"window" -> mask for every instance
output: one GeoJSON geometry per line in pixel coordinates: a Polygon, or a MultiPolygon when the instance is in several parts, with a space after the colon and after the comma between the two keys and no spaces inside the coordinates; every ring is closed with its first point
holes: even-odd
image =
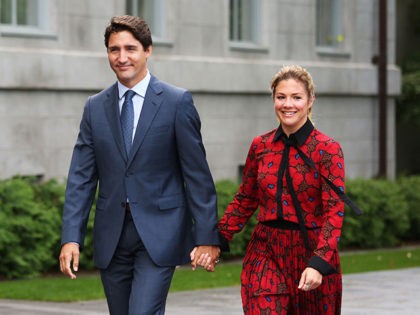
{"type": "Polygon", "coordinates": [[[50,19],[49,0],[0,0],[0,25],[3,34],[5,31],[21,33],[40,33],[48,31],[50,27],[50,19]]]}
{"type": "Polygon", "coordinates": [[[230,40],[233,42],[239,42],[258,43],[260,40],[260,0],[230,0],[230,40]]]}
{"type": "Polygon", "coordinates": [[[163,39],[165,35],[164,32],[164,20],[163,16],[164,12],[164,0],[127,0],[127,8],[128,14],[140,17],[146,21],[150,28],[153,36],[153,40],[158,39],[163,39]]]}
{"type": "Polygon", "coordinates": [[[337,48],[341,47],[344,40],[344,37],[342,31],[342,7],[341,9],[342,0],[317,0],[316,4],[317,20],[317,46],[324,47],[337,48]]]}

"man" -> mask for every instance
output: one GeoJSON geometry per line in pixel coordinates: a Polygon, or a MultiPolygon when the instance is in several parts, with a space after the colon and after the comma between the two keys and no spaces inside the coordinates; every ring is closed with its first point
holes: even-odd
{"type": "Polygon", "coordinates": [[[209,258],[206,269],[212,271],[220,251],[218,246],[216,193],[205,155],[200,132],[200,120],[189,92],[158,80],[147,70],[147,61],[152,52],[152,39],[148,25],[138,17],[128,16],[118,16],[111,19],[104,36],[110,65],[118,80],[114,85],[89,98],[86,103],[77,140],[74,149],[68,179],[63,217],[62,238],[62,248],[60,256],[60,270],[74,280],[79,263],[79,249],[83,244],[89,212],[99,183],[99,187],[94,226],[94,261],[100,271],[109,309],[111,315],[164,314],[166,299],[175,266],[189,262],[192,248],[197,255],[207,254],[209,258]]]}

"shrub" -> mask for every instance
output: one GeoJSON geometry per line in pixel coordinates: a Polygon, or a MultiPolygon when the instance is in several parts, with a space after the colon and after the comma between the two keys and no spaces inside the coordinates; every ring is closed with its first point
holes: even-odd
{"type": "MultiPolygon", "coordinates": [[[[404,73],[402,77],[402,89],[401,94],[397,100],[397,105],[396,119],[399,124],[409,124],[420,125],[420,99],[419,101],[420,93],[420,70],[419,70],[408,73],[404,73]]],[[[413,140],[415,140],[414,135],[413,136],[413,140]]]]}
{"type": "Polygon", "coordinates": [[[65,188],[64,184],[60,183],[57,180],[53,179],[46,182],[39,182],[41,183],[34,182],[32,186],[35,192],[35,198],[36,202],[43,204],[51,213],[55,213],[54,218],[54,222],[48,227],[55,236],[56,240],[52,245],[50,249],[51,255],[51,259],[49,264],[45,265],[42,271],[47,271],[51,269],[58,269],[58,258],[61,248],[60,242],[61,236],[61,223],[62,211],[64,203],[64,196],[65,188]]]}
{"type": "Polygon", "coordinates": [[[36,275],[52,266],[52,259],[51,250],[59,240],[59,234],[55,233],[59,221],[59,217],[55,208],[48,207],[45,202],[36,201],[36,192],[33,186],[33,179],[14,178],[0,183],[0,275],[9,278],[15,278],[23,276],[31,276],[36,275]]]}
{"type": "MultiPolygon", "coordinates": [[[[232,240],[229,245],[230,247],[230,253],[223,253],[223,257],[228,258],[243,256],[245,252],[250,239],[250,237],[257,223],[256,216],[258,209],[253,216],[249,220],[243,229],[240,233],[235,234],[232,240]]],[[[218,214],[220,219],[224,213],[227,207],[232,200],[240,185],[230,180],[221,180],[216,183],[216,188],[218,199],[218,214]]]]}
{"type": "MultiPolygon", "coordinates": [[[[65,197],[65,185],[53,179],[51,180],[34,185],[34,188],[36,192],[36,197],[37,201],[45,204],[49,208],[57,214],[56,218],[57,222],[50,227],[53,231],[54,235],[58,236],[58,241],[54,243],[53,247],[51,249],[51,263],[47,266],[45,266],[46,270],[58,270],[59,266],[58,259],[61,249],[61,220],[65,197]]],[[[80,254],[80,270],[93,270],[95,267],[93,261],[93,219],[96,205],[93,204],[91,211],[84,243],[84,246],[80,254]]]]}
{"type": "Polygon", "coordinates": [[[408,205],[408,214],[410,225],[410,227],[407,231],[403,236],[404,239],[410,241],[420,241],[420,176],[411,176],[409,177],[400,177],[397,181],[400,188],[400,192],[403,197],[408,205]]]}
{"type": "Polygon", "coordinates": [[[397,182],[380,179],[372,180],[360,179],[346,181],[347,192],[348,196],[362,209],[363,215],[359,217],[355,217],[351,214],[351,210],[347,207],[340,244],[342,248],[348,247],[369,248],[388,247],[398,245],[402,236],[405,235],[409,227],[408,205],[397,182]]]}
{"type": "MultiPolygon", "coordinates": [[[[53,180],[40,182],[34,178],[17,177],[0,182],[0,276],[8,278],[20,278],[33,276],[53,270],[57,271],[59,267],[58,257],[61,249],[61,223],[62,211],[64,203],[65,185],[53,180]]],[[[87,270],[93,269],[93,249],[92,242],[93,214],[88,224],[88,232],[85,243],[85,250],[81,252],[80,262],[81,268],[87,270]]]]}
{"type": "MultiPolygon", "coordinates": [[[[363,211],[363,216],[354,216],[351,209],[346,206],[346,212],[340,244],[340,249],[368,248],[391,247],[401,244],[404,239],[419,240],[420,228],[420,186],[420,177],[415,178],[402,178],[397,181],[370,179],[346,180],[347,194],[363,211]]],[[[243,256],[253,230],[257,222],[255,214],[240,233],[236,234],[230,244],[231,250],[230,254],[224,254],[224,257],[243,256]]],[[[218,212],[220,218],[231,201],[238,188],[238,184],[228,180],[216,182],[216,188],[218,195],[218,212]]]]}
{"type": "MultiPolygon", "coordinates": [[[[34,178],[16,178],[0,181],[0,277],[19,278],[31,276],[52,270],[58,270],[58,257],[60,250],[61,220],[64,198],[65,185],[53,180],[41,183],[34,178]]],[[[364,179],[347,180],[347,194],[364,212],[361,217],[355,217],[347,207],[340,246],[343,249],[388,247],[398,245],[404,241],[420,241],[420,176],[415,177],[402,177],[395,181],[364,179]]],[[[231,252],[222,254],[226,258],[243,256],[253,230],[257,222],[255,213],[241,232],[235,235],[230,244],[231,252]]],[[[233,198],[240,184],[227,180],[223,180],[216,183],[218,198],[218,214],[220,218],[233,198]]],[[[84,248],[81,254],[80,268],[84,270],[93,269],[93,222],[95,205],[94,204],[88,223],[84,248]]]]}

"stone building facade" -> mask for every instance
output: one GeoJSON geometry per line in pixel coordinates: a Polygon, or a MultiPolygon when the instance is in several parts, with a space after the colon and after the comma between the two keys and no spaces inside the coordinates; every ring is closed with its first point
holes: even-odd
{"type": "MultiPolygon", "coordinates": [[[[84,104],[88,96],[114,83],[116,78],[109,67],[103,42],[103,33],[110,17],[122,14],[141,14],[151,25],[154,41],[153,53],[149,63],[149,70],[160,79],[190,89],[202,120],[202,131],[208,159],[215,180],[226,178],[237,179],[253,137],[277,127],[269,87],[271,78],[283,64],[300,64],[310,71],[315,81],[317,98],[313,108],[316,127],[338,140],[344,149],[347,177],[375,177],[378,171],[379,121],[377,66],[371,60],[378,52],[378,0],[92,0],[29,0],[21,8],[18,0],[0,1],[0,178],[7,178],[17,174],[62,178],[66,176],[84,104]]],[[[387,133],[387,177],[395,177],[395,98],[400,92],[400,71],[395,65],[395,0],[389,0],[388,5],[388,72],[387,133]]]]}

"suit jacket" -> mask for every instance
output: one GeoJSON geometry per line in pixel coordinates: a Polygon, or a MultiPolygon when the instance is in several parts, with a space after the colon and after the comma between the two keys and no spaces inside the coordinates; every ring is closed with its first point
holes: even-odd
{"type": "Polygon", "coordinates": [[[125,203],[128,197],[135,225],[148,252],[155,263],[164,266],[172,266],[190,262],[189,253],[195,245],[219,245],[217,230],[217,204],[214,184],[206,159],[200,131],[201,123],[189,92],[163,82],[151,76],[130,154],[126,154],[121,130],[117,83],[88,99],[85,106],[78,136],[74,149],[68,177],[63,215],[62,236],[62,244],[69,242],[76,242],[83,245],[89,213],[94,199],[98,183],[99,187],[94,224],[94,260],[97,268],[107,268],[116,248],[122,229],[125,213],[125,203]]]}

